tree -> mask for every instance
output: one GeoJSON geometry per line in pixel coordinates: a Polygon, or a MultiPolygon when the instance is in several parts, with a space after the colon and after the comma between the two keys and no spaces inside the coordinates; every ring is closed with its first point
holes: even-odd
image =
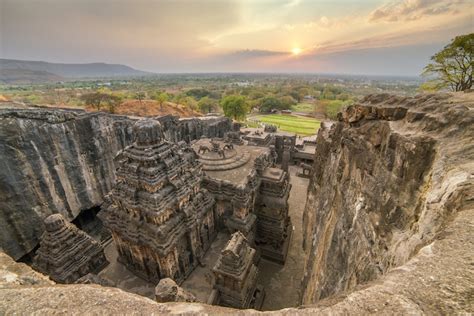
{"type": "Polygon", "coordinates": [[[115,113],[116,108],[122,101],[122,97],[121,97],[117,95],[109,94],[105,100],[107,104],[108,108],[108,111],[111,113],[115,113]]]}
{"type": "Polygon", "coordinates": [[[183,99],[183,102],[186,107],[192,110],[196,110],[197,108],[197,101],[192,97],[188,96],[183,99]]]}
{"type": "Polygon", "coordinates": [[[282,105],[281,101],[275,97],[271,96],[263,98],[259,108],[260,112],[269,112],[274,109],[280,109],[282,105]]]}
{"type": "Polygon", "coordinates": [[[186,97],[186,95],[181,93],[180,93],[175,96],[174,100],[177,105],[183,105],[184,101],[184,100],[186,97]]]}
{"type": "Polygon", "coordinates": [[[208,96],[212,93],[211,92],[205,89],[201,88],[195,88],[188,90],[186,93],[187,96],[190,96],[197,100],[199,100],[204,97],[208,96]]]}
{"type": "Polygon", "coordinates": [[[296,100],[292,97],[288,95],[285,95],[280,98],[281,105],[281,109],[290,109],[292,105],[293,105],[297,104],[296,100]]]}
{"type": "Polygon", "coordinates": [[[198,107],[201,113],[209,113],[213,111],[217,108],[217,101],[206,96],[198,101],[198,107]]]}
{"type": "Polygon", "coordinates": [[[448,87],[454,91],[463,91],[471,88],[473,83],[473,71],[474,37],[474,33],[455,37],[450,44],[446,45],[442,50],[431,57],[432,63],[429,64],[424,68],[423,75],[428,76],[432,75],[437,76],[426,86],[434,87],[438,89],[448,87]]]}
{"type": "Polygon", "coordinates": [[[103,102],[107,96],[107,94],[102,92],[93,92],[91,93],[83,94],[80,98],[86,105],[90,105],[94,107],[99,111],[100,111],[103,102]]]}
{"type": "Polygon", "coordinates": [[[139,101],[140,105],[142,102],[142,100],[144,100],[146,96],[145,92],[141,91],[140,91],[135,94],[135,98],[139,101]]]}
{"type": "Polygon", "coordinates": [[[157,93],[156,97],[155,95],[155,100],[159,103],[160,107],[160,110],[163,110],[163,104],[169,100],[169,95],[165,92],[161,92],[163,93],[157,93]]]}
{"type": "Polygon", "coordinates": [[[104,92],[96,91],[98,92],[88,93],[81,96],[81,100],[82,100],[88,105],[94,106],[99,112],[103,104],[107,104],[108,110],[109,112],[114,113],[117,105],[121,102],[122,98],[118,95],[114,95],[108,92],[104,92]]]}
{"type": "Polygon", "coordinates": [[[225,116],[232,118],[235,120],[241,120],[245,119],[246,114],[248,110],[248,106],[245,97],[237,95],[228,95],[221,100],[221,103],[225,116]]]}

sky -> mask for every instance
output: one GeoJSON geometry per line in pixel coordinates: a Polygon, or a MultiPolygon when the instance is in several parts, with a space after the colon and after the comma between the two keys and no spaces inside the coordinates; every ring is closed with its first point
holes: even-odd
{"type": "Polygon", "coordinates": [[[204,0],[0,0],[0,58],[18,59],[70,63],[103,62],[125,64],[138,69],[159,73],[180,72],[262,72],[325,73],[418,76],[433,54],[449,43],[453,37],[474,32],[474,0],[204,0]]]}

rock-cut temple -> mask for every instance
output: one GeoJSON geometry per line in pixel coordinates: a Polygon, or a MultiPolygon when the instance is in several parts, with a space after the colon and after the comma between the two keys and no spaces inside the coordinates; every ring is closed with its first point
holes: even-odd
{"type": "Polygon", "coordinates": [[[109,198],[108,204],[100,215],[105,225],[110,229],[119,254],[119,260],[136,274],[157,284],[161,278],[170,278],[179,283],[185,279],[197,264],[209,246],[215,233],[213,209],[215,202],[211,195],[201,187],[202,172],[200,163],[194,158],[194,154],[186,146],[166,141],[159,122],[155,120],[141,120],[134,125],[135,142],[123,150],[116,158],[117,167],[116,176],[116,184],[109,198]]]}

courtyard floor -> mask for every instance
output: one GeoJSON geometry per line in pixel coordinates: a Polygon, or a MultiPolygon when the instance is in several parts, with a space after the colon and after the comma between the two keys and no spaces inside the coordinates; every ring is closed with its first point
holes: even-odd
{"type": "Polygon", "coordinates": [[[295,307],[300,305],[301,284],[300,283],[303,276],[304,264],[304,256],[302,246],[302,221],[303,211],[305,206],[309,179],[297,177],[298,166],[289,166],[290,180],[292,187],[289,199],[289,213],[293,227],[293,231],[285,264],[279,265],[262,259],[259,265],[259,282],[264,288],[266,294],[262,309],[265,310],[276,310],[291,307],[295,307]]]}

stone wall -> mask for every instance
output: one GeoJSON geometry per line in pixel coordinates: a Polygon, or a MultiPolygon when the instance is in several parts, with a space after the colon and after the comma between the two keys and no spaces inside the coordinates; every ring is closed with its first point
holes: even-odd
{"type": "Polygon", "coordinates": [[[405,98],[383,95],[374,95],[365,98],[339,115],[339,121],[331,126],[323,126],[318,132],[315,161],[303,221],[306,258],[303,304],[310,304],[337,293],[354,289],[357,285],[378,278],[394,267],[402,265],[424,246],[433,242],[452,217],[472,199],[473,181],[472,175],[474,156],[474,129],[473,102],[465,96],[425,95],[413,98],[405,98]]]}
{"type": "MultiPolygon", "coordinates": [[[[114,165],[113,160],[118,151],[132,142],[132,126],[135,120],[127,117],[102,113],[87,113],[80,111],[36,109],[9,109],[0,111],[0,248],[17,260],[35,248],[43,231],[42,220],[53,213],[60,213],[67,219],[71,221],[83,210],[102,204],[104,195],[110,191],[114,182],[114,165]]],[[[230,120],[220,117],[201,119],[182,119],[172,118],[166,135],[178,141],[183,140],[189,141],[204,135],[211,137],[222,136],[231,128],[230,120]]]]}

